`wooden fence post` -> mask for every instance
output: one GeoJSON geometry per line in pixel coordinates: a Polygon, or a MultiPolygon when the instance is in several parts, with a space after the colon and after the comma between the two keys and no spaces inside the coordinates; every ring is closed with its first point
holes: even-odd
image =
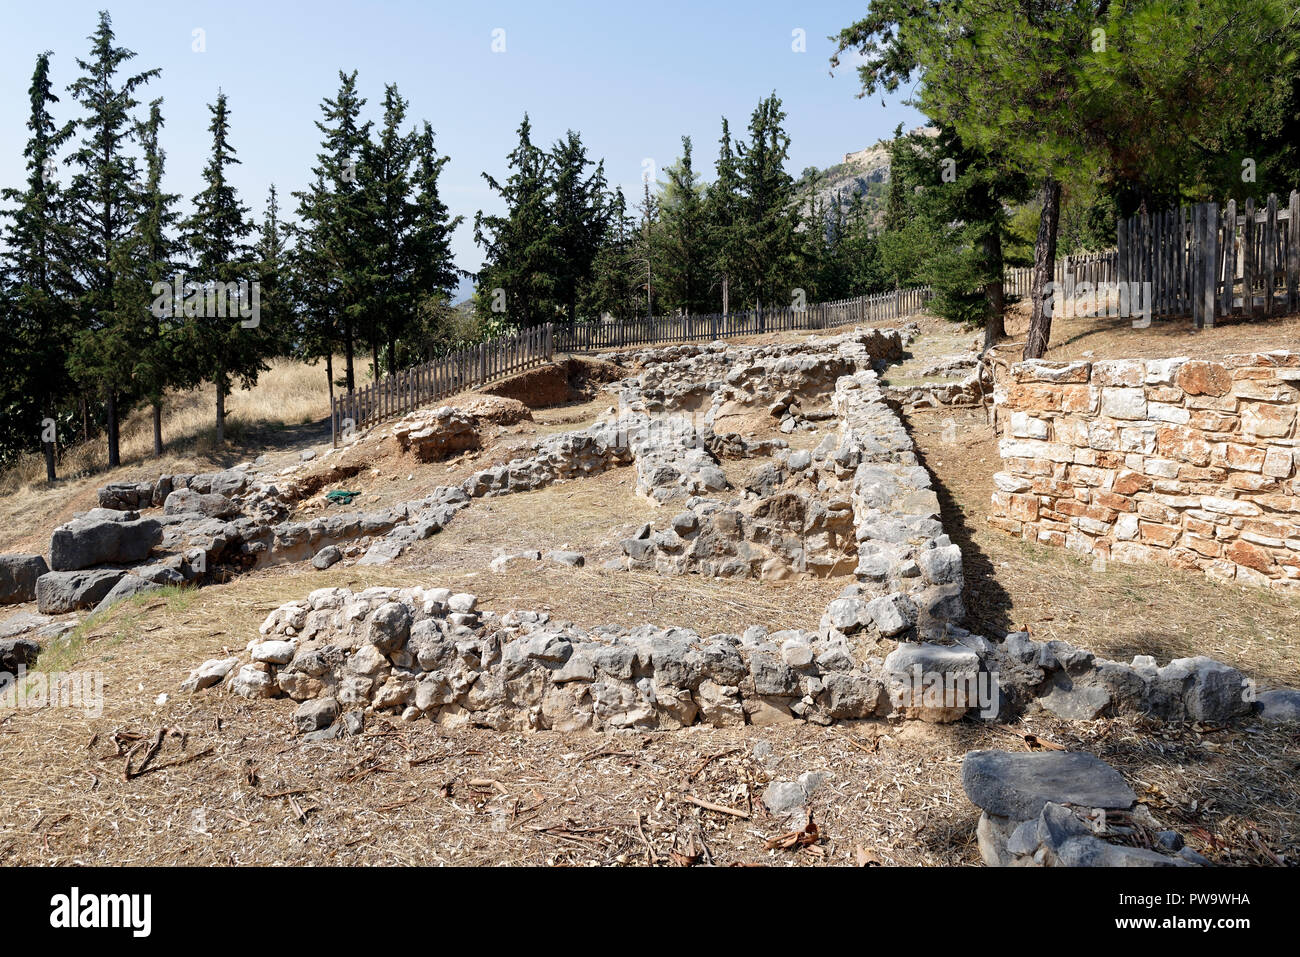
{"type": "Polygon", "coordinates": [[[1289,200],[1287,228],[1286,232],[1287,290],[1288,310],[1293,311],[1300,308],[1300,190],[1292,190],[1289,200]]]}

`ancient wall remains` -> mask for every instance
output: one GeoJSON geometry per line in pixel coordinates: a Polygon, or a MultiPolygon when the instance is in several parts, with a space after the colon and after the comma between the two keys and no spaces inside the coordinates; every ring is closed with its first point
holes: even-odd
{"type": "Polygon", "coordinates": [[[1171,359],[1017,363],[994,392],[1003,470],[996,474],[991,524],[1029,540],[1130,563],[1158,562],[1202,570],[1217,578],[1270,587],[1300,587],[1300,433],[1296,430],[1300,399],[1300,352],[1237,355],[1217,361],[1171,359]]]}

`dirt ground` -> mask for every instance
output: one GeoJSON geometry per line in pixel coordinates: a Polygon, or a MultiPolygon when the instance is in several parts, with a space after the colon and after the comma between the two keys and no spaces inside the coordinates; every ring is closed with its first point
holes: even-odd
{"type": "MultiPolygon", "coordinates": [[[[177,687],[197,662],[242,651],[269,611],[320,586],[439,585],[475,592],[485,609],[535,608],[582,625],[640,621],[687,626],[705,634],[752,625],[813,628],[843,580],[758,583],[604,570],[621,537],[643,521],[669,517],[634,494],[633,472],[626,468],[528,493],[474,501],[438,536],[418,544],[391,566],[279,567],[199,590],[157,593],[128,601],[44,649],[41,668],[102,673],[105,707],[98,717],[63,708],[0,710],[0,864],[461,864],[976,865],[975,810],[960,789],[960,759],[971,748],[1025,749],[1037,742],[1090,751],[1120,769],[1161,824],[1181,830],[1193,848],[1222,864],[1278,864],[1300,856],[1300,748],[1295,735],[1245,722],[1228,729],[1162,724],[1135,717],[1071,723],[1038,714],[1012,726],[868,722],[840,725],[600,734],[453,732],[371,718],[362,736],[309,745],[294,733],[288,702],[251,702],[214,691],[184,694],[177,687]],[[766,812],[760,798],[769,780],[794,780],[807,771],[827,776],[811,803],[816,832],[796,833],[766,812]],[[585,568],[517,561],[495,574],[488,564],[500,552],[565,547],[585,552],[585,568]]],[[[985,525],[997,444],[981,409],[910,413],[906,421],[939,488],[945,527],[964,550],[971,626],[990,635],[1023,626],[1040,638],[1063,638],[1110,657],[1209,655],[1239,666],[1264,686],[1299,684],[1300,597],[1226,586],[1176,569],[1093,564],[1067,552],[1013,539],[985,525]]],[[[543,432],[583,427],[610,404],[602,397],[533,414],[536,421],[505,429],[475,457],[420,466],[376,445],[365,470],[337,484],[361,487],[363,509],[414,497],[505,457],[543,432]]],[[[724,461],[732,482],[740,482],[761,460],[724,461]]],[[[65,499],[39,515],[86,506],[65,499]]],[[[796,443],[814,445],[820,435],[797,434],[796,443]]]]}
{"type": "MultiPolygon", "coordinates": [[[[1196,330],[1190,319],[1152,318],[1149,328],[1134,328],[1132,318],[1071,316],[1053,318],[1047,360],[1174,357],[1219,358],[1234,354],[1280,350],[1294,351],[1300,347],[1300,314],[1252,320],[1236,317],[1220,319],[1213,328],[1196,330]]],[[[1022,300],[1009,308],[1006,323],[1008,338],[998,345],[998,356],[1017,362],[1022,353],[1030,315],[1029,302],[1022,300]]]]}

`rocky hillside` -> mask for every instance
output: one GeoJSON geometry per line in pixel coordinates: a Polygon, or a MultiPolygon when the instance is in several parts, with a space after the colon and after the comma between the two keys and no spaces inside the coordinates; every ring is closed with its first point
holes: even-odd
{"type": "MultiPolygon", "coordinates": [[[[847,202],[856,194],[862,194],[874,218],[878,221],[883,213],[890,176],[890,140],[880,140],[869,147],[845,154],[842,161],[824,169],[809,166],[800,176],[797,187],[802,202],[830,207],[838,200],[847,202]]],[[[915,132],[934,132],[928,128],[918,128],[915,132]]]]}

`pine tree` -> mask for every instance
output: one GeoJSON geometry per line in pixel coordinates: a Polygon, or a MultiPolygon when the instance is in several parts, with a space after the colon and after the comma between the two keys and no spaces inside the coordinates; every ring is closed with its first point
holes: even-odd
{"type": "Polygon", "coordinates": [[[390,371],[396,372],[396,342],[415,312],[414,279],[415,269],[410,240],[415,218],[411,178],[414,155],[412,138],[403,132],[408,104],[400,95],[395,85],[390,84],[385,87],[383,120],[377,137],[363,146],[360,176],[366,213],[364,225],[368,237],[365,261],[367,294],[361,327],[371,347],[375,378],[380,377],[380,344],[387,344],[390,371]]]}
{"type": "Polygon", "coordinates": [[[204,189],[193,198],[194,213],[185,223],[186,242],[191,254],[195,280],[187,284],[184,307],[191,363],[202,379],[213,383],[216,391],[215,442],[219,448],[225,442],[226,401],[236,381],[247,388],[255,384],[259,374],[267,368],[265,360],[271,351],[269,337],[260,327],[260,282],[256,277],[256,261],[247,239],[255,231],[246,208],[228,178],[228,168],[240,162],[229,140],[229,111],[225,94],[219,92],[215,104],[208,106],[212,117],[208,129],[213,138],[211,155],[203,171],[204,189]]]}
{"type": "Polygon", "coordinates": [[[746,300],[757,306],[782,305],[801,264],[797,234],[798,212],[794,200],[794,180],[785,169],[790,141],[782,125],[785,118],[779,99],[774,93],[761,101],[751,117],[748,142],[737,146],[740,193],[738,235],[745,260],[739,266],[744,283],[746,300]]]}
{"type": "MultiPolygon", "coordinates": [[[[433,128],[425,121],[414,137],[415,167],[415,217],[409,241],[410,249],[409,258],[415,263],[414,290],[418,315],[432,322],[435,328],[443,327],[452,318],[449,304],[456,285],[465,273],[456,267],[451,245],[452,234],[463,222],[463,216],[452,216],[439,191],[439,178],[450,157],[438,155],[435,145],[433,128]]],[[[423,341],[413,354],[427,354],[429,344],[423,341]]]]}
{"type": "Polygon", "coordinates": [[[47,481],[56,479],[56,443],[60,401],[66,400],[70,383],[64,360],[72,335],[61,294],[67,280],[61,255],[68,237],[62,221],[61,196],[54,173],[57,149],[72,135],[72,125],[57,127],[51,113],[51,105],[58,102],[49,76],[50,52],[38,55],[29,90],[30,106],[29,137],[23,153],[28,173],[25,190],[6,188],[0,196],[9,207],[1,214],[8,220],[3,237],[4,256],[0,263],[0,283],[5,287],[7,304],[5,375],[0,383],[0,408],[5,411],[2,427],[7,435],[0,443],[0,453],[31,446],[38,436],[45,460],[47,481]],[[52,430],[44,425],[42,419],[56,424],[52,430]]]}
{"type": "Polygon", "coordinates": [[[294,241],[288,255],[288,295],[293,317],[293,354],[304,361],[325,360],[329,394],[332,402],[337,384],[348,385],[348,378],[336,384],[334,370],[334,354],[342,336],[335,296],[338,283],[328,257],[328,238],[330,193],[322,170],[317,168],[315,181],[306,189],[293,194],[298,201],[297,222],[289,225],[289,233],[294,241]]]}
{"type": "Polygon", "coordinates": [[[89,60],[76,60],[83,74],[69,89],[83,109],[81,144],[67,162],[78,169],[66,193],[70,238],[67,253],[77,291],[76,311],[79,328],[69,365],[83,388],[96,391],[105,401],[109,467],[120,465],[119,418],[131,397],[131,327],[123,328],[116,320],[118,266],[123,260],[120,248],[140,218],[141,202],[135,159],[126,152],[137,130],[131,114],[139,104],[133,93],[161,72],[155,68],[117,80],[118,69],[136,54],[115,45],[110,15],[101,11],[89,60]]]}
{"type": "Polygon", "coordinates": [[[640,302],[644,304],[644,316],[649,319],[655,315],[658,295],[657,282],[658,272],[657,249],[653,239],[659,216],[657,198],[651,193],[649,175],[643,179],[643,198],[638,207],[641,214],[640,223],[633,242],[632,262],[637,279],[636,287],[640,294],[640,302]]]}
{"type": "Polygon", "coordinates": [[[478,277],[475,306],[484,319],[503,319],[515,327],[529,327],[556,319],[555,305],[557,291],[554,234],[550,204],[551,186],[550,163],[546,154],[531,142],[531,122],[526,114],[518,129],[519,142],[507,157],[510,173],[502,184],[485,171],[482,177],[507,207],[504,215],[489,215],[480,210],[475,217],[475,241],[485,249],[485,264],[478,277]]]}
{"type": "Polygon", "coordinates": [[[288,247],[289,225],[281,220],[278,188],[272,183],[269,188],[262,220],[254,247],[256,270],[261,282],[259,327],[262,331],[268,348],[280,355],[291,354],[295,343],[295,331],[290,320],[290,295],[288,276],[290,252],[288,247]]]}
{"type": "Polygon", "coordinates": [[[550,167],[552,172],[550,213],[552,252],[554,257],[556,307],[572,325],[577,319],[580,290],[591,278],[595,259],[608,227],[607,187],[603,163],[594,163],[588,156],[579,134],[571,130],[552,148],[550,167]],[[585,169],[594,165],[595,169],[588,176],[585,169]]]}
{"type": "Polygon", "coordinates": [[[419,316],[434,301],[446,300],[459,277],[450,248],[451,234],[462,220],[452,216],[438,193],[438,179],[449,158],[437,156],[432,128],[427,122],[411,133],[401,132],[408,104],[391,84],[385,90],[383,123],[377,139],[367,147],[363,171],[371,239],[368,245],[368,267],[372,282],[366,325],[375,343],[384,345],[390,374],[396,374],[400,365],[399,348],[403,339],[418,328],[419,316]]]}
{"type": "Polygon", "coordinates": [[[583,314],[593,319],[606,315],[620,321],[631,319],[637,314],[637,301],[635,292],[638,282],[634,248],[635,222],[628,214],[626,198],[621,188],[616,188],[609,199],[606,233],[592,267],[592,277],[584,287],[580,307],[583,314]]]}
{"type": "Polygon", "coordinates": [[[708,312],[710,271],[707,216],[703,188],[693,167],[691,138],[685,135],[682,139],[683,153],[676,163],[666,169],[667,181],[660,191],[659,201],[660,217],[654,234],[660,266],[660,294],[667,306],[688,314],[708,312]]]}
{"type": "Polygon", "coordinates": [[[175,314],[175,278],[182,254],[174,234],[180,218],[173,208],[180,197],[162,191],[165,155],[158,142],[163,123],[160,98],[151,102],[148,120],[137,127],[145,166],[141,216],[130,238],[119,247],[120,279],[115,297],[118,326],[134,332],[129,341],[134,355],[133,389],[150,402],[152,414],[154,456],[163,455],[162,409],[165,392],[170,388],[195,384],[191,363],[184,361],[177,342],[180,323],[175,314]],[[167,297],[169,309],[152,308],[159,295],[167,297]]]}
{"type": "Polygon", "coordinates": [[[1270,0],[1244,5],[1231,0],[1141,0],[1126,4],[1078,3],[1067,0],[947,0],[922,5],[901,0],[877,0],[865,18],[841,32],[839,51],[855,47],[865,55],[859,69],[864,93],[894,89],[918,74],[922,80],[914,102],[931,118],[954,128],[964,143],[1026,175],[1038,185],[1041,213],[1035,246],[1031,317],[1024,357],[1041,358],[1050,340],[1050,299],[1063,187],[1077,181],[1105,180],[1145,198],[1150,209],[1157,194],[1187,192],[1185,157],[1217,152],[1225,143],[1233,121],[1273,88],[1275,75],[1296,57],[1293,2],[1270,0]]]}
{"type": "Polygon", "coordinates": [[[315,182],[312,188],[299,194],[299,215],[305,226],[304,236],[312,243],[311,255],[317,257],[317,271],[328,277],[328,297],[320,302],[332,313],[321,317],[321,333],[336,341],[341,339],[345,363],[345,386],[350,393],[356,386],[354,357],[357,342],[363,338],[369,289],[367,209],[367,197],[359,180],[360,166],[371,125],[360,121],[361,110],[366,101],[357,93],[356,70],[349,74],[339,71],[340,87],[334,99],[322,100],[323,118],[315,123],[323,138],[313,172],[315,182]]]}
{"type": "Polygon", "coordinates": [[[730,313],[732,281],[737,274],[742,257],[739,252],[740,196],[740,177],[728,122],[724,116],[722,120],[719,154],[715,167],[716,178],[706,191],[706,213],[714,281],[719,292],[721,309],[724,314],[730,313]]]}

